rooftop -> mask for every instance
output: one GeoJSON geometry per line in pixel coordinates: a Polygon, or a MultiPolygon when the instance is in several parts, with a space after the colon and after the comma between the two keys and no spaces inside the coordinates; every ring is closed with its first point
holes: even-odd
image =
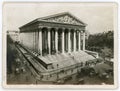
{"type": "Polygon", "coordinates": [[[59,23],[71,24],[76,25],[81,25],[85,26],[88,24],[86,24],[82,21],[70,13],[68,12],[62,12],[64,13],[60,13],[52,15],[39,18],[36,19],[20,27],[21,28],[22,28],[29,25],[34,23],[37,22],[43,21],[46,22],[59,23]]]}

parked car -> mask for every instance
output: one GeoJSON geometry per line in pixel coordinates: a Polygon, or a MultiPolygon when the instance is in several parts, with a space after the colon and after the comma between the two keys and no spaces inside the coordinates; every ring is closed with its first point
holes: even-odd
{"type": "Polygon", "coordinates": [[[98,76],[102,79],[108,79],[109,77],[109,75],[108,74],[104,72],[105,73],[103,73],[98,76]]]}
{"type": "Polygon", "coordinates": [[[64,80],[65,81],[71,80],[72,78],[72,76],[68,76],[70,77],[65,77],[64,80]]]}
{"type": "Polygon", "coordinates": [[[84,79],[82,78],[81,79],[80,78],[78,82],[80,83],[78,84],[84,84],[84,79]]]}
{"type": "Polygon", "coordinates": [[[73,84],[84,84],[85,82],[83,78],[81,78],[76,82],[73,84]]]}
{"type": "Polygon", "coordinates": [[[109,74],[113,74],[113,69],[111,68],[108,69],[104,71],[109,74]]]}
{"type": "Polygon", "coordinates": [[[57,84],[64,84],[66,82],[62,79],[61,79],[57,81],[57,84]]]}
{"type": "Polygon", "coordinates": [[[85,75],[90,75],[91,71],[93,73],[95,73],[95,72],[94,68],[90,67],[83,67],[85,68],[81,68],[81,73],[85,75]]]}

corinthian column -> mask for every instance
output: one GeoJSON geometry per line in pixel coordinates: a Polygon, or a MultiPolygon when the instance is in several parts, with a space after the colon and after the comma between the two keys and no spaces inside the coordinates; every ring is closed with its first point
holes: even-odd
{"type": "Polygon", "coordinates": [[[59,31],[55,30],[55,44],[56,54],[58,51],[58,32],[59,31]]]}
{"type": "Polygon", "coordinates": [[[42,31],[43,30],[39,29],[39,51],[42,57],[42,31]]]}
{"type": "Polygon", "coordinates": [[[64,53],[64,30],[62,30],[62,53],[64,53]]]}
{"type": "Polygon", "coordinates": [[[50,28],[48,28],[48,53],[51,54],[51,45],[50,47],[51,43],[50,45],[51,41],[50,30],[50,28]]]}
{"type": "Polygon", "coordinates": [[[81,34],[79,30],[78,34],[79,32],[78,37],[78,50],[81,50],[81,34]]]}
{"type": "Polygon", "coordinates": [[[74,31],[74,53],[76,50],[76,31],[74,31]]]}
{"type": "Polygon", "coordinates": [[[85,49],[85,30],[83,33],[83,52],[85,49]]]}
{"type": "Polygon", "coordinates": [[[70,29],[68,32],[68,52],[71,52],[71,45],[70,34],[70,29]]]}

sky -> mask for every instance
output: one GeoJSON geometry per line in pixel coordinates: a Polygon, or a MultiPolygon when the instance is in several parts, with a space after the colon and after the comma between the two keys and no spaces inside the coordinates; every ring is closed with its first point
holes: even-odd
{"type": "Polygon", "coordinates": [[[5,3],[3,6],[3,29],[6,30],[19,30],[19,26],[20,27],[25,24],[37,18],[43,17],[56,14],[59,13],[65,12],[69,12],[85,23],[87,24],[86,30],[90,32],[91,34],[105,32],[110,30],[114,30],[114,26],[115,22],[114,22],[116,18],[115,13],[116,15],[117,5],[114,3],[5,3]]]}

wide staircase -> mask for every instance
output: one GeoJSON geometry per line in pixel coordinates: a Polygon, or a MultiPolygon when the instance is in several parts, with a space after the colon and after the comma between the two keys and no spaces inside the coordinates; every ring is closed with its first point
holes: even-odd
{"type": "Polygon", "coordinates": [[[54,68],[54,69],[67,67],[68,66],[77,64],[81,62],[85,63],[86,61],[93,60],[96,58],[92,56],[83,51],[78,51],[76,52],[67,53],[61,54],[63,53],[59,54],[51,55],[47,55],[43,57],[39,57],[39,58],[43,58],[42,59],[45,63],[47,59],[48,63],[52,63],[52,64],[54,68]]]}
{"type": "MultiPolygon", "coordinates": [[[[93,60],[96,58],[94,57],[91,55],[90,55],[84,51],[81,50],[79,51],[68,53],[63,53],[51,55],[42,56],[38,55],[35,53],[36,55],[35,56],[39,59],[41,60],[37,60],[33,58],[34,59],[30,58],[29,60],[34,66],[35,68],[41,72],[43,72],[48,71],[46,72],[53,70],[62,68],[78,64],[82,62],[85,63],[86,61],[93,60]],[[47,69],[43,66],[45,65],[40,64],[40,61],[44,62],[46,65],[51,64],[52,64],[52,65],[54,69],[47,69]]],[[[35,54],[31,52],[33,55],[35,54]]],[[[28,50],[29,52],[31,51],[29,50],[28,50]]],[[[24,54],[24,51],[23,52],[24,54]]]]}

